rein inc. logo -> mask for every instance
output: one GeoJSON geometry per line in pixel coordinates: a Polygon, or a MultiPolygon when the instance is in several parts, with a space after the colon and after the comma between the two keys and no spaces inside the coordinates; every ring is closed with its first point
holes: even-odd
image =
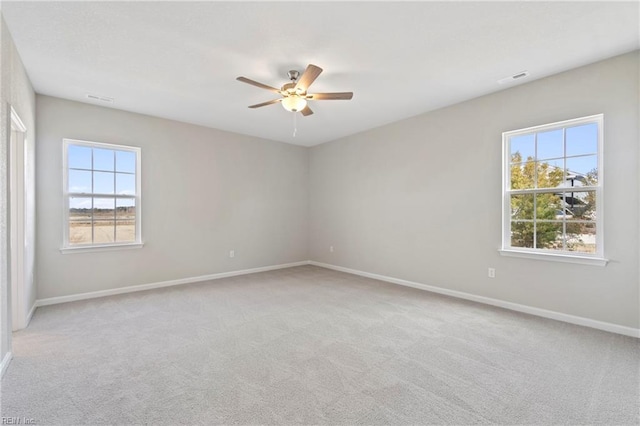
{"type": "Polygon", "coordinates": [[[5,425],[33,425],[37,424],[36,420],[32,418],[24,417],[2,417],[1,420],[0,424],[5,425]]]}

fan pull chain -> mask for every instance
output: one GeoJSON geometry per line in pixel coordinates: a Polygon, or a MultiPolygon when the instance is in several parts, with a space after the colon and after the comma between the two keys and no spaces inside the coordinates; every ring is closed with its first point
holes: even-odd
{"type": "Polygon", "coordinates": [[[296,137],[297,129],[297,114],[295,111],[293,114],[293,137],[296,137]]]}

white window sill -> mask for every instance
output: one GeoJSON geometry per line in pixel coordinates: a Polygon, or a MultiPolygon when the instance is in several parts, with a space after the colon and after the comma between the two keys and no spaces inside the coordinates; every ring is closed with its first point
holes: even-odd
{"type": "Polygon", "coordinates": [[[128,243],[126,244],[111,244],[88,246],[66,247],[61,248],[60,251],[63,254],[69,254],[84,253],[93,252],[114,251],[134,249],[139,249],[143,247],[145,243],[128,243]]]}
{"type": "Polygon", "coordinates": [[[574,255],[551,253],[526,251],[511,249],[500,249],[499,251],[502,256],[525,258],[558,262],[583,264],[595,266],[606,266],[609,260],[604,258],[599,257],[574,255]]]}

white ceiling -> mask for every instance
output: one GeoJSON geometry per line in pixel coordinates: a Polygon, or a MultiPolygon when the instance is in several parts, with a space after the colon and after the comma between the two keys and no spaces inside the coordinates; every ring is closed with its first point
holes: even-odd
{"type": "Polygon", "coordinates": [[[87,93],[116,98],[112,107],[305,146],[311,146],[502,89],[497,80],[528,69],[530,81],[639,48],[639,2],[629,2],[313,2],[18,2],[2,1],[2,12],[37,93],[85,102],[87,93]],[[325,68],[310,92],[354,91],[352,101],[314,101],[310,105],[316,114],[307,117],[297,116],[297,137],[293,137],[293,115],[277,104],[252,110],[246,106],[272,99],[278,95],[234,80],[241,75],[279,88],[286,81],[288,69],[303,70],[309,62],[325,68]]]}

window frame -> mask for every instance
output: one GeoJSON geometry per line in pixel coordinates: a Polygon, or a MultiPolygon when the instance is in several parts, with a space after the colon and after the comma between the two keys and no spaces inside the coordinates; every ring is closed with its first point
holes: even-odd
{"type": "Polygon", "coordinates": [[[63,174],[63,201],[62,205],[63,211],[63,243],[60,250],[63,254],[99,251],[105,251],[143,248],[141,220],[142,215],[141,186],[141,148],[139,147],[81,140],[67,138],[63,138],[62,156],[63,174]],[[87,193],[75,193],[69,192],[69,175],[68,150],[71,145],[118,151],[135,152],[136,158],[135,168],[136,194],[133,196],[129,195],[107,194],[97,194],[93,192],[87,193]],[[77,244],[71,245],[69,239],[69,201],[72,196],[81,196],[95,198],[131,199],[135,200],[136,211],[135,220],[135,242],[130,242],[95,243],[85,244],[77,244]]]}
{"type": "MultiPolygon", "coordinates": [[[[514,130],[502,133],[502,246],[499,253],[505,256],[531,258],[535,259],[605,266],[608,261],[604,256],[604,211],[603,200],[604,176],[603,146],[604,124],[604,114],[597,114],[588,116],[514,130]],[[538,188],[511,190],[511,162],[510,139],[516,136],[520,136],[563,129],[563,141],[566,147],[565,129],[592,123],[597,124],[597,170],[598,174],[597,185],[585,186],[574,192],[594,191],[596,198],[596,253],[587,253],[564,250],[553,250],[541,248],[511,247],[511,196],[517,194],[531,194],[550,193],[549,188],[538,188]]],[[[575,156],[567,156],[565,148],[562,158],[566,166],[566,160],[575,156]]],[[[536,154],[535,162],[539,161],[536,154]]]]}

